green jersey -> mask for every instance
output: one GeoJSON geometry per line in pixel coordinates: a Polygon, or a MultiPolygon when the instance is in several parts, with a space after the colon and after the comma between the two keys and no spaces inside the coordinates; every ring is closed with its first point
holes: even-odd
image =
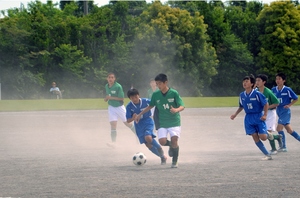
{"type": "Polygon", "coordinates": [[[181,126],[180,114],[178,113],[173,114],[170,111],[171,106],[175,108],[177,108],[180,106],[184,106],[182,99],[179,95],[177,91],[171,88],[164,94],[160,91],[158,91],[154,92],[151,99],[150,106],[154,106],[156,107],[155,112],[154,119],[157,130],[159,128],[167,128],[181,126]]]}
{"type": "Polygon", "coordinates": [[[263,93],[264,96],[266,97],[269,104],[270,105],[275,104],[279,104],[279,100],[278,99],[274,94],[269,88],[265,87],[263,93]]]}
{"type": "MultiPolygon", "coordinates": [[[[124,92],[122,87],[119,83],[115,82],[110,88],[108,83],[105,85],[106,95],[110,95],[112,97],[124,98],[124,92]]],[[[114,107],[118,107],[123,105],[124,101],[113,100],[109,100],[108,103],[110,105],[114,107]]]]}

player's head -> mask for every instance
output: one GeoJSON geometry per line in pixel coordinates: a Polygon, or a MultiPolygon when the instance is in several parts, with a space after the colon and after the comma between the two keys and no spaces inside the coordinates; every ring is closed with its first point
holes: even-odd
{"type": "Polygon", "coordinates": [[[162,74],[158,74],[155,78],[156,83],[157,87],[161,90],[165,90],[163,89],[167,88],[168,79],[166,74],[160,73],[162,74]]]}
{"type": "Polygon", "coordinates": [[[151,78],[150,81],[150,83],[149,83],[152,88],[154,88],[152,87],[156,88],[156,83],[154,78],[151,78]]]}
{"type": "Polygon", "coordinates": [[[255,78],[252,74],[248,76],[245,76],[243,79],[243,86],[245,89],[250,87],[253,88],[254,88],[255,82],[255,78]]]}
{"type": "Polygon", "coordinates": [[[256,86],[259,88],[264,86],[268,79],[268,77],[267,76],[263,74],[260,74],[256,76],[256,86]]]}
{"type": "Polygon", "coordinates": [[[52,82],[52,87],[56,87],[56,82],[52,82]]]}
{"type": "Polygon", "coordinates": [[[109,74],[108,72],[107,79],[107,80],[109,84],[113,84],[115,82],[116,78],[114,73],[110,72],[109,74]]]}
{"type": "Polygon", "coordinates": [[[134,88],[129,90],[128,89],[127,95],[130,100],[134,103],[136,104],[139,103],[139,99],[140,99],[138,90],[134,88]]]}
{"type": "Polygon", "coordinates": [[[283,86],[286,80],[286,75],[285,74],[280,72],[281,73],[277,73],[276,76],[276,84],[279,86],[283,86]]]}

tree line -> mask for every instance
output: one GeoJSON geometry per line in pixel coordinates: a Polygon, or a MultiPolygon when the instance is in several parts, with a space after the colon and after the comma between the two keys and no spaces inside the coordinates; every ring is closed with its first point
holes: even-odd
{"type": "Polygon", "coordinates": [[[49,91],[51,83],[55,81],[60,88],[65,90],[64,98],[91,98],[102,97],[108,72],[114,72],[119,83],[123,85],[125,92],[132,86],[140,90],[142,97],[149,86],[149,80],[159,73],[167,73],[170,86],[176,88],[182,96],[236,96],[242,89],[241,81],[245,75],[262,73],[269,76],[268,87],[274,86],[275,73],[283,72],[288,76],[287,83],[296,93],[300,93],[299,83],[300,79],[300,9],[298,1],[291,1],[273,2],[269,5],[256,1],[169,1],[163,4],[157,0],[151,3],[144,1],[110,1],[108,5],[99,7],[92,1],[88,1],[88,14],[84,13],[84,1],[61,1],[57,5],[49,1],[45,4],[38,1],[32,1],[25,7],[10,9],[6,12],[2,11],[0,21],[0,82],[2,86],[2,99],[36,99],[49,98],[49,91]]]}

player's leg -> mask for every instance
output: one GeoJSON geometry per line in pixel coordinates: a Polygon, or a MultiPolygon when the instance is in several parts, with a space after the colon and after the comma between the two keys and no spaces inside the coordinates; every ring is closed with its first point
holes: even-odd
{"type": "Polygon", "coordinates": [[[298,133],[297,132],[293,130],[290,124],[288,124],[284,126],[288,133],[292,135],[296,140],[300,141],[300,137],[298,133]]]}
{"type": "Polygon", "coordinates": [[[277,150],[280,152],[285,152],[287,151],[286,147],[285,134],[283,130],[284,126],[283,125],[278,123],[277,128],[278,134],[281,135],[282,147],[281,147],[277,150]]]}
{"type": "Polygon", "coordinates": [[[157,146],[156,148],[153,144],[153,140],[154,140],[151,135],[146,135],[145,138],[146,143],[145,144],[148,149],[153,153],[159,157],[161,157],[159,152],[157,148],[157,146]]]}
{"type": "Polygon", "coordinates": [[[267,135],[265,134],[259,134],[255,132],[256,133],[254,133],[251,135],[256,145],[266,157],[262,159],[266,160],[270,160],[272,159],[271,155],[267,149],[265,147],[261,140],[263,140],[263,141],[267,139],[267,135]]]}
{"type": "Polygon", "coordinates": [[[169,156],[172,157],[172,153],[170,153],[171,147],[171,140],[170,142],[167,138],[168,130],[165,128],[160,128],[157,130],[158,136],[158,137],[160,145],[164,146],[168,146],[169,148],[169,156]]]}
{"type": "Polygon", "coordinates": [[[268,110],[268,113],[267,118],[265,122],[267,127],[268,133],[269,135],[270,133],[269,141],[271,148],[270,154],[271,153],[273,155],[277,154],[277,151],[275,143],[275,139],[278,139],[278,135],[273,134],[274,130],[275,132],[276,120],[276,113],[275,109],[273,110],[268,110]]]}
{"type": "Polygon", "coordinates": [[[115,108],[109,105],[108,110],[109,117],[110,127],[111,140],[113,144],[109,144],[107,145],[115,147],[114,146],[116,141],[117,133],[117,129],[116,131],[117,125],[117,119],[118,119],[116,114],[115,112],[115,108]]]}
{"type": "Polygon", "coordinates": [[[177,165],[179,153],[179,149],[178,140],[180,136],[181,131],[181,127],[179,126],[175,127],[168,128],[168,133],[170,134],[171,140],[171,150],[173,155],[172,160],[172,166],[170,167],[174,168],[177,168],[177,165]]]}

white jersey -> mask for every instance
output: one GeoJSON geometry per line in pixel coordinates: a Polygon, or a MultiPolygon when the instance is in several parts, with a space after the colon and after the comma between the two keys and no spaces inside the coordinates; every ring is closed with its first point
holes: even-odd
{"type": "Polygon", "coordinates": [[[58,87],[52,87],[51,89],[50,87],[50,92],[57,91],[59,92],[60,91],[58,87]]]}

